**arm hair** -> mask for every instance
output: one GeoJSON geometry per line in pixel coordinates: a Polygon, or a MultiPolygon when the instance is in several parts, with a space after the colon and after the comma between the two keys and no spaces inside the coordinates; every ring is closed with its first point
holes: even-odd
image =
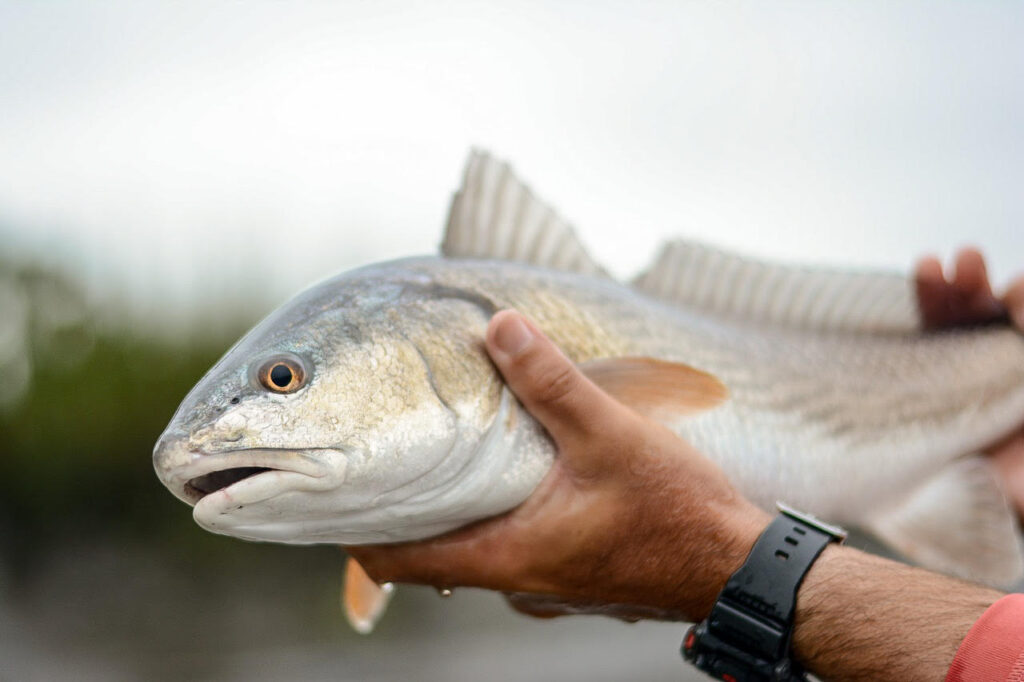
{"type": "Polygon", "coordinates": [[[1000,592],[866,554],[851,548],[832,546],[826,549],[807,575],[798,594],[793,646],[795,656],[817,675],[825,680],[931,682],[944,680],[958,647],[973,624],[991,604],[1003,596],[1000,592]]]}

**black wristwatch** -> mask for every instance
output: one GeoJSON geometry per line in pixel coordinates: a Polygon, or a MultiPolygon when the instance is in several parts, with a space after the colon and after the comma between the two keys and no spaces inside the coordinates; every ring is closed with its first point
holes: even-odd
{"type": "Polygon", "coordinates": [[[803,681],[807,679],[803,669],[792,659],[790,650],[797,591],[805,575],[824,548],[831,542],[843,543],[847,535],[843,529],[823,523],[812,516],[800,513],[778,502],[780,514],[765,530],[754,545],[744,564],[728,580],[706,620],[690,628],[681,647],[684,658],[711,675],[726,682],[803,681]]]}

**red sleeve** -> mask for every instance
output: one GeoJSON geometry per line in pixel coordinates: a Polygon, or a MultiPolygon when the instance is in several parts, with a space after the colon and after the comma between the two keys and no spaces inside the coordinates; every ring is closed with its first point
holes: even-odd
{"type": "Polygon", "coordinates": [[[972,627],[959,647],[946,678],[946,682],[1024,682],[1024,594],[1010,594],[990,606],[972,627]]]}

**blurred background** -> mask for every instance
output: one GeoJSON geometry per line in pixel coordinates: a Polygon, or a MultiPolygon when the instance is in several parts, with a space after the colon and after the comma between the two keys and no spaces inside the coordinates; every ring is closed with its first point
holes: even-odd
{"type": "Polygon", "coordinates": [[[496,596],[462,590],[443,602],[431,590],[401,589],[377,633],[366,639],[347,630],[338,603],[343,555],[334,547],[294,548],[246,543],[202,532],[151,472],[151,446],[189,388],[246,328],[309,282],[366,262],[436,252],[448,202],[471,144],[503,156],[572,222],[597,259],[624,278],[642,268],[664,238],[685,235],[767,258],[907,270],[918,255],[975,243],[988,254],[998,283],[1024,268],[1023,173],[1024,4],[1010,2],[557,2],[146,2],[0,2],[0,680],[316,679],[555,680],[688,679],[677,653],[681,624],[623,624],[591,617],[537,622],[512,614],[496,596]]]}

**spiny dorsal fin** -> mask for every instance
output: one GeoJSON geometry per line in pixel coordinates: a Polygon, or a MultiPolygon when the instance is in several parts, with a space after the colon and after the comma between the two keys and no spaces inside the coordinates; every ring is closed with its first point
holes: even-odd
{"type": "Polygon", "coordinates": [[[632,284],[640,291],[682,305],[741,319],[789,327],[826,331],[892,334],[913,332],[921,328],[912,281],[908,277],[887,273],[843,271],[764,263],[688,241],[675,241],[665,245],[651,268],[636,278],[632,284]]]}
{"type": "Polygon", "coordinates": [[[604,270],[588,255],[570,225],[556,214],[552,208],[534,196],[531,190],[517,178],[508,164],[497,160],[481,150],[473,150],[467,162],[462,186],[453,197],[441,250],[445,257],[513,260],[554,269],[590,274],[605,274],[604,270]]]}

